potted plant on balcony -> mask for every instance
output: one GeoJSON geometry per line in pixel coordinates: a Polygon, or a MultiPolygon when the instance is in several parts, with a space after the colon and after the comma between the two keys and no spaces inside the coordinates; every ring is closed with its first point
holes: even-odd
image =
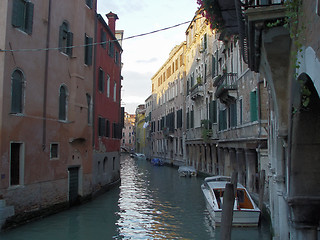
{"type": "Polygon", "coordinates": [[[222,31],[223,29],[224,24],[222,16],[220,7],[217,1],[218,0],[197,0],[197,4],[200,6],[199,9],[203,9],[203,16],[209,21],[211,29],[215,29],[218,31],[222,31]]]}
{"type": "Polygon", "coordinates": [[[210,138],[212,135],[212,124],[210,120],[204,119],[205,120],[201,120],[201,126],[202,132],[201,130],[203,140],[205,141],[203,142],[208,142],[210,138]]]}
{"type": "Polygon", "coordinates": [[[201,85],[202,83],[202,79],[200,75],[197,77],[197,85],[201,85]]]}

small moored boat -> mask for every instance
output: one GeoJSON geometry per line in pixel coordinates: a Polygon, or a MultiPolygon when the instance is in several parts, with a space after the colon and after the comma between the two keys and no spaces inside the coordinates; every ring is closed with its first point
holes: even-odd
{"type": "MultiPolygon", "coordinates": [[[[221,226],[221,221],[223,200],[223,196],[226,184],[230,182],[230,177],[224,176],[216,176],[214,177],[209,177],[205,178],[204,182],[201,186],[201,188],[205,198],[208,210],[210,214],[215,222],[215,226],[221,226]]],[[[245,187],[238,182],[233,212],[233,226],[257,226],[259,221],[260,214],[260,210],[253,201],[251,197],[245,187]]]]}
{"type": "Polygon", "coordinates": [[[179,176],[184,177],[188,177],[195,176],[193,177],[197,176],[197,172],[195,168],[191,166],[180,166],[178,169],[179,176]]]}
{"type": "Polygon", "coordinates": [[[162,166],[164,163],[162,159],[158,158],[153,158],[151,161],[151,163],[155,166],[162,166]]]}

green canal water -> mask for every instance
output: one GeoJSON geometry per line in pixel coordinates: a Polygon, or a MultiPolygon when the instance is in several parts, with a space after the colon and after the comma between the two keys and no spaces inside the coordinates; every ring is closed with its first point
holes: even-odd
{"type": "MultiPolygon", "coordinates": [[[[219,228],[213,229],[212,221],[206,208],[205,201],[200,188],[203,178],[180,178],[176,168],[166,166],[158,167],[152,166],[149,161],[133,159],[124,154],[121,159],[121,185],[109,191],[105,194],[88,203],[38,221],[27,224],[12,230],[0,233],[0,240],[82,240],[137,239],[193,239],[198,240],[219,239],[219,228]]],[[[233,228],[232,235],[232,240],[271,239],[268,223],[262,222],[261,226],[256,228],[233,228]]]]}

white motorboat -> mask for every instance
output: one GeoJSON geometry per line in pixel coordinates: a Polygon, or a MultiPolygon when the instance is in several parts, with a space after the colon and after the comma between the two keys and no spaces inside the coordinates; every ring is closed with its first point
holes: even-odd
{"type": "MultiPolygon", "coordinates": [[[[204,182],[201,186],[206,202],[208,210],[210,214],[215,222],[215,226],[221,226],[222,209],[223,201],[223,196],[226,184],[230,182],[231,178],[226,176],[216,176],[214,177],[209,177],[205,178],[204,182]]],[[[233,212],[233,226],[257,226],[259,222],[260,213],[260,209],[256,205],[249,194],[245,187],[238,182],[233,212]]]]}
{"type": "Polygon", "coordinates": [[[193,177],[197,176],[197,172],[195,168],[191,166],[181,166],[178,168],[179,176],[184,177],[190,177],[195,176],[193,177]]]}

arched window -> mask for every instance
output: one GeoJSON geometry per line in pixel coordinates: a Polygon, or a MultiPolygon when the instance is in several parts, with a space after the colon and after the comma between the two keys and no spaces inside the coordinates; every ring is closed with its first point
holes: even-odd
{"type": "Polygon", "coordinates": [[[61,86],[60,88],[59,95],[59,120],[67,121],[67,90],[65,86],[61,86]]]}
{"type": "Polygon", "coordinates": [[[71,49],[73,42],[73,34],[69,29],[69,25],[65,20],[60,27],[59,32],[59,47],[60,51],[70,56],[72,56],[72,47],[71,49]]]}
{"type": "Polygon", "coordinates": [[[15,70],[12,74],[11,80],[12,78],[11,95],[12,99],[11,100],[11,113],[22,113],[23,109],[24,89],[24,80],[23,73],[19,70],[15,70]]]}

